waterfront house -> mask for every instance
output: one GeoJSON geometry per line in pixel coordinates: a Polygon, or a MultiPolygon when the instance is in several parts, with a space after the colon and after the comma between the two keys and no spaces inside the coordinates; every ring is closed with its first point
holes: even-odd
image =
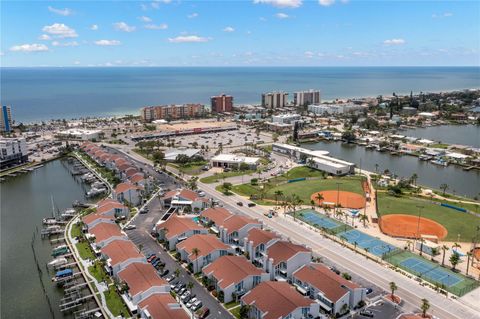
{"type": "Polygon", "coordinates": [[[176,300],[169,294],[153,294],[138,304],[138,311],[140,318],[145,319],[188,319],[189,317],[176,300]]]}
{"type": "Polygon", "coordinates": [[[244,251],[248,259],[250,259],[255,266],[263,267],[264,259],[266,255],[266,249],[281,238],[276,234],[276,233],[262,229],[257,228],[253,228],[248,231],[246,238],[244,240],[244,251]]]}
{"type": "Polygon", "coordinates": [[[128,240],[126,236],[120,229],[116,224],[101,222],[96,225],[88,230],[88,232],[91,236],[89,237],[94,237],[94,242],[96,244],[91,247],[98,253],[98,249],[103,247],[111,242],[115,240],[128,240]]]}
{"type": "Polygon", "coordinates": [[[175,249],[176,244],[194,235],[199,234],[207,234],[208,230],[193,221],[192,217],[183,217],[173,214],[170,218],[163,222],[161,220],[156,226],[156,230],[158,234],[158,239],[166,241],[166,246],[170,250],[175,249]]]}
{"type": "Polygon", "coordinates": [[[227,303],[240,297],[253,288],[261,282],[269,280],[270,279],[270,275],[252,265],[244,256],[222,256],[202,269],[203,275],[210,279],[218,292],[223,294],[223,302],[227,303]]]}
{"type": "Polygon", "coordinates": [[[165,280],[160,277],[154,267],[148,263],[132,263],[122,270],[118,272],[118,278],[128,286],[128,292],[122,295],[122,298],[130,308],[135,309],[139,303],[153,295],[158,294],[169,294],[170,288],[169,284],[165,280]]]}
{"type": "Polygon", "coordinates": [[[95,226],[100,223],[110,223],[115,224],[115,218],[112,216],[99,214],[97,213],[93,213],[82,217],[82,220],[85,225],[87,230],[94,227],[95,226]]]}
{"type": "Polygon", "coordinates": [[[98,214],[106,216],[111,216],[116,218],[123,217],[128,217],[130,212],[129,208],[116,200],[109,198],[107,198],[97,203],[96,212],[98,214]]]}
{"type": "Polygon", "coordinates": [[[108,274],[116,276],[118,272],[124,269],[129,265],[133,263],[147,263],[145,256],[140,253],[138,249],[131,241],[127,240],[114,240],[109,243],[101,248],[101,256],[106,262],[105,268],[108,274]]]}
{"type": "Polygon", "coordinates": [[[168,191],[161,199],[161,204],[165,207],[175,207],[184,212],[186,211],[199,212],[204,209],[208,207],[209,200],[203,197],[200,197],[196,192],[189,190],[184,189],[168,191]]]}
{"type": "Polygon", "coordinates": [[[135,185],[129,182],[124,182],[126,183],[122,183],[118,184],[114,191],[114,198],[120,202],[127,202],[134,206],[137,206],[141,204],[141,196],[143,188],[135,185]]]}
{"type": "Polygon", "coordinates": [[[239,215],[235,214],[225,220],[221,223],[217,225],[219,232],[219,236],[222,241],[230,245],[235,249],[239,250],[243,250],[244,240],[247,235],[248,231],[253,228],[262,228],[262,224],[258,221],[249,217],[243,215],[239,215]]]}
{"type": "Polygon", "coordinates": [[[286,280],[291,279],[293,272],[311,261],[312,252],[304,246],[291,243],[291,242],[281,240],[275,242],[266,248],[266,253],[261,263],[263,267],[269,274],[270,272],[271,280],[286,280]]]}
{"type": "Polygon", "coordinates": [[[292,281],[294,285],[301,294],[308,296],[319,303],[322,310],[327,313],[332,315],[343,314],[357,306],[360,302],[366,298],[366,289],[352,282],[345,279],[328,268],[320,264],[316,264],[312,263],[304,266],[294,272],[292,276],[292,281]]]}
{"type": "Polygon", "coordinates": [[[312,317],[316,318],[320,315],[318,303],[303,296],[296,291],[294,287],[285,282],[267,281],[261,283],[244,295],[241,299],[241,305],[250,305],[248,318],[275,319],[283,318],[286,319],[300,319],[312,317]]]}
{"type": "Polygon", "coordinates": [[[177,244],[176,248],[180,255],[181,260],[187,262],[193,271],[195,273],[199,272],[203,267],[222,256],[234,253],[234,250],[229,246],[221,242],[215,235],[205,234],[197,234],[177,244]]]}

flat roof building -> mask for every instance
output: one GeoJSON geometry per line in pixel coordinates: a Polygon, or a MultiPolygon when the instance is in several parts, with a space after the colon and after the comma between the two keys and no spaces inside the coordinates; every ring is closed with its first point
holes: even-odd
{"type": "Polygon", "coordinates": [[[285,107],[288,101],[288,93],[282,92],[271,92],[267,93],[263,93],[262,96],[262,107],[268,108],[271,109],[277,108],[281,108],[285,107]]]}
{"type": "Polygon", "coordinates": [[[12,125],[11,106],[6,105],[2,105],[0,112],[0,132],[4,132],[8,133],[12,130],[12,125]]]}
{"type": "Polygon", "coordinates": [[[212,167],[233,168],[240,168],[242,163],[246,164],[250,168],[256,168],[260,161],[260,158],[255,157],[251,157],[241,156],[234,154],[219,154],[210,160],[212,167]]]}
{"type": "Polygon", "coordinates": [[[147,122],[151,122],[155,120],[163,119],[168,120],[181,119],[194,118],[201,117],[205,115],[205,109],[204,105],[200,104],[184,104],[182,105],[171,105],[155,106],[145,107],[141,109],[140,114],[143,121],[147,122]]]}
{"type": "Polygon", "coordinates": [[[232,112],[233,110],[233,98],[234,97],[223,94],[222,95],[216,96],[212,96],[211,99],[211,108],[212,112],[217,113],[232,112]]]}
{"type": "Polygon", "coordinates": [[[0,138],[0,169],[3,169],[20,165],[24,163],[28,162],[28,153],[27,146],[25,138],[0,138]]]}
{"type": "Polygon", "coordinates": [[[304,107],[313,104],[320,104],[320,92],[321,91],[309,89],[311,90],[305,91],[294,92],[294,101],[293,101],[295,106],[302,106],[304,107]]]}

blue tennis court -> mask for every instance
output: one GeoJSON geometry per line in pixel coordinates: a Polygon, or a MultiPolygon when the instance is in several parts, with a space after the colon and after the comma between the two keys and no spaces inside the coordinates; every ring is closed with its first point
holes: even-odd
{"type": "Polygon", "coordinates": [[[391,252],[398,249],[398,248],[383,241],[376,238],[354,229],[348,231],[337,234],[339,238],[343,237],[351,244],[357,243],[357,246],[364,249],[367,248],[369,252],[381,258],[383,254],[391,252]]]}
{"type": "Polygon", "coordinates": [[[449,287],[455,285],[463,280],[455,274],[434,264],[428,262],[419,258],[413,257],[406,259],[399,264],[414,271],[415,272],[419,273],[422,277],[430,279],[433,281],[441,283],[444,285],[449,287]]]}
{"type": "Polygon", "coordinates": [[[337,227],[341,225],[341,224],[336,222],[332,220],[327,217],[322,216],[317,213],[313,211],[307,210],[302,211],[298,212],[303,214],[302,215],[301,219],[310,224],[313,225],[317,224],[319,228],[324,227],[328,229],[332,229],[337,227]]]}

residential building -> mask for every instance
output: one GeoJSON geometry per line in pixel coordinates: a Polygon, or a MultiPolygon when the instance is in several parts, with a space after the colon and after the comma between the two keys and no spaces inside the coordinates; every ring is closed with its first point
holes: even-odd
{"type": "Polygon", "coordinates": [[[327,313],[334,315],[342,315],[348,311],[348,309],[352,309],[357,306],[360,302],[366,298],[366,289],[352,282],[345,279],[328,268],[320,264],[312,264],[305,265],[293,273],[292,278],[293,283],[301,294],[308,296],[312,299],[318,301],[322,310],[327,313]]]}
{"type": "Polygon", "coordinates": [[[123,217],[127,218],[129,215],[130,211],[128,207],[122,204],[116,200],[109,198],[108,198],[98,202],[96,206],[96,213],[101,215],[114,217],[116,218],[123,217]]]}
{"type": "Polygon", "coordinates": [[[165,221],[160,221],[155,225],[160,240],[165,240],[167,246],[169,250],[173,250],[175,248],[176,244],[194,235],[199,234],[207,234],[208,230],[193,221],[191,217],[181,217],[173,214],[170,218],[165,221]]]}
{"type": "Polygon", "coordinates": [[[287,134],[293,131],[293,129],[294,125],[292,124],[283,123],[265,122],[266,128],[267,130],[280,134],[287,134]]]}
{"type": "Polygon", "coordinates": [[[315,104],[320,104],[321,100],[320,96],[320,92],[321,91],[309,89],[311,90],[304,91],[294,92],[294,106],[300,106],[304,107],[308,105],[315,104]]]}
{"type": "Polygon", "coordinates": [[[233,98],[234,97],[223,94],[222,95],[216,96],[212,96],[211,99],[211,111],[215,113],[233,112],[233,98]]]}
{"type": "Polygon", "coordinates": [[[196,192],[189,190],[184,189],[168,191],[161,199],[161,204],[165,207],[175,207],[183,211],[187,210],[193,212],[199,212],[204,209],[208,206],[209,200],[204,197],[200,197],[196,192]]]}
{"type": "Polygon", "coordinates": [[[177,301],[169,294],[153,294],[138,304],[140,318],[145,319],[188,319],[190,318],[177,301]]]}
{"type": "Polygon", "coordinates": [[[271,280],[276,280],[283,281],[291,279],[293,272],[295,271],[304,265],[311,262],[312,252],[304,246],[281,240],[275,242],[266,248],[265,255],[261,264],[263,265],[263,269],[270,273],[271,280]]]}
{"type": "Polygon", "coordinates": [[[288,101],[288,93],[282,92],[271,92],[269,93],[263,93],[262,96],[262,107],[268,108],[270,109],[281,108],[285,107],[288,101]]]}
{"type": "Polygon", "coordinates": [[[213,207],[205,210],[201,213],[200,218],[201,223],[205,226],[210,228],[214,233],[219,234],[218,225],[222,225],[224,221],[228,218],[232,217],[234,215],[230,211],[222,207],[213,207]]]}
{"type": "Polygon", "coordinates": [[[308,105],[308,111],[313,113],[317,115],[329,115],[342,114],[346,113],[359,111],[365,108],[364,106],[358,105],[351,103],[342,103],[340,104],[328,104],[312,105],[308,105]]]}
{"type": "Polygon", "coordinates": [[[222,241],[223,242],[230,245],[234,248],[241,251],[244,247],[244,240],[247,235],[249,230],[253,228],[262,228],[262,223],[257,220],[251,218],[243,215],[236,214],[228,218],[222,223],[217,225],[219,232],[219,236],[222,241]]]}
{"type": "Polygon", "coordinates": [[[99,223],[93,227],[88,229],[89,237],[94,237],[94,242],[96,244],[91,246],[97,253],[100,248],[105,246],[111,242],[115,240],[128,240],[126,236],[120,229],[118,225],[107,222],[99,223]]]}
{"type": "Polygon", "coordinates": [[[218,293],[223,293],[223,301],[227,303],[242,296],[260,283],[269,280],[270,276],[266,273],[252,265],[244,256],[222,256],[205,267],[204,267],[202,271],[204,275],[214,282],[213,283],[218,293]]]}
{"type": "Polygon", "coordinates": [[[294,287],[285,282],[266,281],[261,283],[244,295],[241,299],[241,305],[250,305],[249,318],[262,319],[293,319],[316,318],[320,315],[318,303],[303,296],[296,291],[294,287]]]}
{"type": "Polygon", "coordinates": [[[140,205],[141,201],[141,193],[143,189],[143,188],[140,187],[133,184],[129,182],[124,182],[126,183],[121,183],[117,185],[114,191],[114,198],[120,202],[127,202],[134,206],[136,206],[140,205]]]}
{"type": "Polygon", "coordinates": [[[0,138],[0,169],[5,169],[11,167],[17,166],[22,164],[28,162],[28,152],[25,138],[0,138]]]}
{"type": "Polygon", "coordinates": [[[222,256],[234,253],[234,250],[229,246],[221,242],[215,235],[205,234],[197,234],[199,235],[194,235],[187,239],[177,244],[176,248],[180,255],[181,260],[186,261],[191,267],[194,273],[199,272],[205,266],[222,256]]]}
{"type": "Polygon", "coordinates": [[[147,263],[145,256],[140,253],[138,249],[131,241],[127,240],[114,240],[101,248],[101,255],[106,261],[105,268],[108,274],[116,276],[118,272],[124,269],[133,263],[147,263]]]}
{"type": "Polygon", "coordinates": [[[0,132],[2,132],[9,133],[12,129],[12,121],[11,110],[11,106],[3,105],[2,106],[0,113],[0,132]]]}
{"type": "Polygon", "coordinates": [[[115,218],[112,216],[108,215],[104,215],[96,213],[92,213],[82,217],[83,224],[84,223],[87,228],[87,230],[96,226],[97,224],[102,223],[110,223],[115,224],[115,218]]]}
{"type": "Polygon", "coordinates": [[[210,159],[211,167],[215,167],[230,168],[239,169],[242,164],[246,164],[251,169],[256,168],[260,162],[260,158],[254,157],[250,157],[242,156],[234,154],[220,154],[210,159]]]}
{"type": "Polygon", "coordinates": [[[200,104],[185,104],[181,105],[169,105],[157,106],[145,107],[141,109],[140,114],[143,121],[148,122],[155,120],[163,119],[168,120],[182,119],[195,118],[200,117],[205,115],[205,110],[204,105],[200,104]]]}
{"type": "Polygon", "coordinates": [[[266,255],[266,249],[274,243],[279,240],[280,240],[280,236],[273,232],[258,228],[253,228],[248,231],[246,238],[244,240],[244,251],[248,259],[252,260],[252,263],[259,267],[263,267],[264,259],[266,255]]]}

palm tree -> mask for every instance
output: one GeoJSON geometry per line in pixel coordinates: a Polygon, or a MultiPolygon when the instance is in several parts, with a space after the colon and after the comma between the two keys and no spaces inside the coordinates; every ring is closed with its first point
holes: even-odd
{"type": "Polygon", "coordinates": [[[193,289],[194,285],[194,283],[190,281],[187,285],[187,289],[191,291],[193,289]]]}
{"type": "Polygon", "coordinates": [[[364,214],[360,214],[362,215],[359,215],[359,219],[362,223],[363,221],[363,226],[366,227],[366,222],[368,221],[368,217],[364,214]]]}
{"type": "Polygon", "coordinates": [[[324,196],[319,192],[315,195],[315,200],[319,201],[318,202],[318,206],[320,207],[323,200],[324,200],[324,196]]]}
{"type": "MultiPolygon", "coordinates": [[[[200,252],[200,250],[198,248],[194,247],[191,252],[195,257],[196,266],[196,270],[198,270],[198,256],[200,252]]],[[[195,271],[194,272],[195,274],[195,271]]]]}
{"type": "Polygon", "coordinates": [[[394,300],[394,293],[397,289],[398,291],[398,288],[395,282],[393,282],[393,281],[389,283],[389,285],[391,292],[391,296],[393,302],[394,300]]]}
{"type": "Polygon", "coordinates": [[[276,206],[278,206],[278,198],[282,196],[283,196],[284,193],[282,192],[284,191],[278,190],[274,192],[276,202],[276,206]]]}
{"type": "Polygon", "coordinates": [[[411,185],[412,184],[416,186],[416,182],[418,178],[418,175],[415,173],[414,172],[410,178],[411,185]]]}
{"type": "Polygon", "coordinates": [[[452,269],[455,270],[456,266],[460,261],[460,258],[458,253],[454,252],[450,257],[449,260],[452,266],[452,269]]]}
{"type": "Polygon", "coordinates": [[[422,311],[422,317],[425,318],[426,318],[426,315],[427,311],[430,307],[429,301],[428,300],[424,298],[424,299],[420,300],[422,301],[422,303],[420,307],[422,311]]]}
{"type": "Polygon", "coordinates": [[[174,272],[175,276],[178,277],[179,277],[180,273],[180,269],[176,268],[174,272]]]}
{"type": "Polygon", "coordinates": [[[357,247],[358,243],[357,241],[353,241],[355,242],[353,243],[355,252],[357,251],[357,247]]]}
{"type": "Polygon", "coordinates": [[[446,190],[449,188],[447,184],[445,183],[444,183],[440,185],[440,188],[443,192],[443,196],[445,196],[446,190]]]}
{"type": "Polygon", "coordinates": [[[449,250],[449,247],[445,245],[444,244],[441,248],[443,252],[442,262],[442,266],[444,266],[445,256],[446,251],[449,250]]]}
{"type": "Polygon", "coordinates": [[[439,253],[439,248],[435,247],[432,247],[431,249],[431,253],[432,255],[431,260],[434,261],[435,255],[436,257],[439,253]]]}
{"type": "Polygon", "coordinates": [[[292,194],[290,203],[293,210],[293,216],[295,221],[296,219],[296,211],[297,207],[301,205],[303,202],[303,200],[296,194],[292,194]]]}

